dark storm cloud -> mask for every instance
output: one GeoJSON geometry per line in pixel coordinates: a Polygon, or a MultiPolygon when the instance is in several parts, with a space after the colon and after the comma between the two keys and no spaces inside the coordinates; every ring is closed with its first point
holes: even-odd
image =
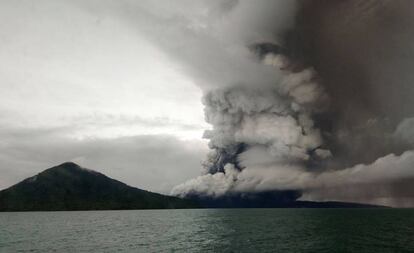
{"type": "Polygon", "coordinates": [[[330,114],[319,116],[322,118],[317,122],[325,133],[325,138],[335,153],[336,161],[343,165],[351,165],[363,162],[368,163],[392,152],[400,153],[409,148],[406,144],[392,139],[392,134],[400,122],[414,114],[413,98],[414,92],[414,73],[411,69],[414,65],[414,18],[414,3],[410,1],[401,1],[377,0],[373,1],[351,0],[345,1],[305,0],[297,16],[297,25],[288,36],[296,58],[313,66],[323,78],[325,87],[331,98],[330,114]]]}

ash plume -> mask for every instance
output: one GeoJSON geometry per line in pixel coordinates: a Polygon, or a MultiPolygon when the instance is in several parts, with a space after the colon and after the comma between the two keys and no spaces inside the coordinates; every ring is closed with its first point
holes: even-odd
{"type": "MultiPolygon", "coordinates": [[[[263,35],[252,40],[250,44],[245,41],[236,41],[249,50],[249,60],[256,63],[264,70],[270,69],[275,74],[270,82],[246,82],[242,79],[234,83],[206,90],[203,100],[206,121],[212,125],[213,129],[206,131],[204,137],[209,139],[209,146],[212,150],[203,164],[206,175],[178,186],[173,190],[173,194],[181,195],[194,194],[204,194],[218,196],[234,191],[251,192],[273,189],[259,189],[262,171],[276,172],[284,168],[315,168],[329,160],[332,154],[324,143],[320,129],[315,126],[314,116],[325,114],[329,105],[329,98],[320,82],[320,78],[312,66],[303,66],[289,55],[289,51],[283,44],[283,34],[292,27],[279,25],[277,30],[268,31],[263,35]],[[266,37],[274,40],[256,42],[266,37]],[[241,175],[249,175],[249,179],[244,179],[241,175]]],[[[278,13],[287,11],[281,2],[264,2],[259,3],[264,7],[270,4],[279,3],[278,13]]],[[[260,27],[266,26],[269,19],[277,13],[271,13],[270,17],[265,17],[260,27]]],[[[240,1],[234,8],[241,8],[248,3],[240,1]]],[[[243,15],[262,15],[258,13],[243,13],[243,15]]],[[[281,185],[275,185],[274,189],[282,189],[281,185]]],[[[291,7],[291,14],[287,17],[292,17],[294,12],[291,7]]],[[[291,21],[283,23],[293,25],[291,21]]]]}
{"type": "Polygon", "coordinates": [[[414,205],[413,192],[407,187],[414,177],[412,171],[414,136],[414,108],[413,104],[414,58],[414,2],[401,0],[320,0],[274,1],[222,0],[218,1],[166,1],[162,7],[150,2],[138,3],[139,17],[134,19],[144,33],[178,63],[182,71],[190,75],[204,93],[205,119],[212,127],[204,133],[211,151],[203,163],[203,175],[175,187],[171,194],[183,196],[196,195],[218,197],[228,194],[274,191],[301,192],[301,199],[318,200],[341,200],[401,206],[414,205]]]}

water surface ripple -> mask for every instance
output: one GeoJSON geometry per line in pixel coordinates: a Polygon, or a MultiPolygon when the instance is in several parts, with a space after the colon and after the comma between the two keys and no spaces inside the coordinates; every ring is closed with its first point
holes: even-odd
{"type": "Polygon", "coordinates": [[[144,210],[120,211],[40,212],[0,213],[0,252],[376,252],[414,252],[414,209],[201,209],[199,210],[144,210]]]}

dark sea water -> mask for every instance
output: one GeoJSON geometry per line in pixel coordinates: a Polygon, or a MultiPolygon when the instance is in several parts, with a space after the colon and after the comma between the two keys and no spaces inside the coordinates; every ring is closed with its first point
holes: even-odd
{"type": "Polygon", "coordinates": [[[158,210],[112,211],[56,212],[0,213],[0,252],[377,252],[414,252],[414,209],[205,209],[203,210],[158,210]]]}

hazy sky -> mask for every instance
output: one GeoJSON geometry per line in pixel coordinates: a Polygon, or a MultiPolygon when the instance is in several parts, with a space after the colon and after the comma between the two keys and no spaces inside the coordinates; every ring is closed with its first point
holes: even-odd
{"type": "Polygon", "coordinates": [[[21,1],[5,0],[0,3],[0,190],[45,169],[66,161],[74,161],[83,166],[99,171],[131,185],[156,191],[167,192],[175,185],[199,174],[200,163],[207,150],[207,143],[201,138],[203,131],[209,126],[204,123],[200,89],[185,76],[176,64],[169,59],[130,24],[124,21],[117,15],[108,14],[111,4],[101,5],[102,10],[91,11],[82,2],[46,0],[38,1],[21,1]]]}
{"type": "Polygon", "coordinates": [[[414,49],[412,43],[414,37],[412,1],[333,1],[251,0],[38,0],[3,0],[0,6],[0,190],[42,170],[67,161],[72,161],[137,187],[182,196],[193,193],[216,195],[228,193],[299,189],[308,200],[333,200],[374,203],[398,206],[414,206],[414,192],[409,186],[414,179],[411,166],[414,160],[413,109],[412,110],[414,49]]]}

